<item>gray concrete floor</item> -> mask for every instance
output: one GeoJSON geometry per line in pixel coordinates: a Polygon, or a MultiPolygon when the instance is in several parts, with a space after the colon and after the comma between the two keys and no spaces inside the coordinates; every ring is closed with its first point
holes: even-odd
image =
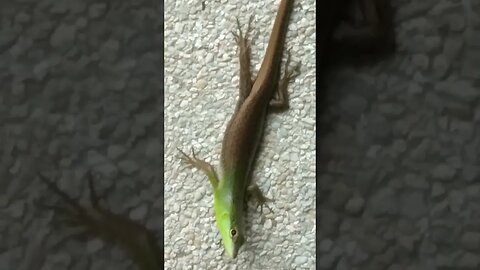
{"type": "Polygon", "coordinates": [[[165,124],[165,269],[312,269],[315,264],[315,98],[316,89],[315,74],[315,6],[313,2],[307,3],[295,1],[285,47],[290,49],[292,54],[291,65],[301,62],[300,75],[289,86],[290,108],[286,112],[269,114],[257,161],[251,179],[269,197],[275,200],[269,204],[273,211],[256,211],[254,201],[250,201],[246,218],[245,234],[246,240],[234,261],[225,254],[215,222],[213,207],[212,187],[203,173],[182,164],[178,148],[188,152],[194,146],[199,158],[205,159],[218,169],[222,141],[227,123],[232,116],[238,96],[238,80],[239,76],[238,47],[230,31],[236,31],[235,16],[239,17],[241,26],[246,29],[249,15],[255,15],[250,36],[252,55],[252,72],[255,76],[263,58],[278,7],[278,0],[208,2],[204,11],[199,2],[195,0],[167,1],[165,7],[165,124]]]}
{"type": "Polygon", "coordinates": [[[415,1],[397,0],[393,2],[397,13],[395,23],[399,48],[395,55],[372,66],[358,68],[344,67],[331,71],[327,79],[328,91],[324,112],[317,121],[319,132],[317,136],[320,157],[317,165],[319,189],[317,211],[319,219],[317,247],[320,253],[318,264],[321,269],[352,270],[356,269],[385,270],[479,269],[480,231],[480,166],[479,162],[480,86],[480,1],[415,1]]]}
{"type": "MultiPolygon", "coordinates": [[[[359,68],[348,67],[332,70],[328,78],[327,106],[318,120],[318,166],[318,266],[322,269],[410,270],[449,269],[479,269],[480,263],[477,253],[480,249],[480,167],[478,162],[480,110],[478,105],[480,89],[480,2],[474,0],[422,1],[392,0],[397,11],[395,23],[399,50],[392,59],[386,59],[372,66],[359,68]]],[[[114,188],[105,202],[113,211],[127,215],[146,224],[151,230],[163,231],[162,179],[163,147],[161,140],[163,111],[158,94],[162,85],[161,16],[150,1],[131,1],[127,4],[114,1],[107,5],[86,1],[35,1],[17,0],[0,3],[0,78],[3,89],[0,94],[0,269],[136,269],[129,257],[119,250],[90,237],[87,241],[68,240],[55,245],[72,231],[55,222],[52,214],[35,208],[34,201],[58,202],[35,177],[40,171],[52,175],[63,189],[73,196],[85,198],[85,172],[90,169],[99,174],[99,189],[114,188]]]]}
{"type": "Polygon", "coordinates": [[[60,240],[74,231],[60,224],[49,211],[43,211],[35,206],[36,202],[55,204],[61,203],[38,179],[37,174],[42,173],[52,177],[62,189],[76,198],[83,195],[82,203],[86,203],[86,173],[89,169],[96,174],[95,185],[100,190],[112,187],[104,204],[114,212],[125,214],[147,225],[157,232],[163,232],[163,204],[162,181],[163,148],[162,137],[163,103],[160,98],[163,84],[162,15],[153,1],[31,1],[20,0],[0,2],[0,161],[0,270],[55,269],[135,269],[129,257],[121,251],[93,238],[60,240]]]}

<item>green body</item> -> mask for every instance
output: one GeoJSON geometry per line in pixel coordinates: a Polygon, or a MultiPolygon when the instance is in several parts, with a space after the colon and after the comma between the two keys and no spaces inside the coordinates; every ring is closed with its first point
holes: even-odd
{"type": "Polygon", "coordinates": [[[225,250],[230,257],[235,258],[238,252],[238,248],[243,242],[243,205],[245,192],[235,188],[234,185],[241,182],[234,180],[235,175],[233,170],[224,173],[225,175],[221,183],[214,191],[214,206],[216,221],[224,244],[225,250]]]}

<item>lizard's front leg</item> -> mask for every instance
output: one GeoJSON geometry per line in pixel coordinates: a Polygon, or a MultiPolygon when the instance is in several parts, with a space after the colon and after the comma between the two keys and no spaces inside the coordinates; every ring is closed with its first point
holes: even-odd
{"type": "Polygon", "coordinates": [[[184,152],[177,148],[178,150],[182,155],[181,159],[188,165],[204,172],[207,176],[212,186],[215,188],[218,186],[218,182],[219,182],[217,174],[213,166],[209,163],[196,157],[193,147],[191,149],[191,156],[188,155],[184,152]]]}

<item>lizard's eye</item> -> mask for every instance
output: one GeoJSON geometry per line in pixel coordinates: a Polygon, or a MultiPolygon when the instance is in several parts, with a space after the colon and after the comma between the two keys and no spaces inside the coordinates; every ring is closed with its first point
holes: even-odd
{"type": "Polygon", "coordinates": [[[230,231],[230,235],[232,238],[236,236],[237,235],[237,231],[235,229],[231,229],[230,231]]]}

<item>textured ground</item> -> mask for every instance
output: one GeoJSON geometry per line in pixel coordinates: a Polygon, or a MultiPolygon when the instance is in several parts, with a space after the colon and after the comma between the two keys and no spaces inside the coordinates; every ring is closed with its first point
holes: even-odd
{"type": "Polygon", "coordinates": [[[0,269],[45,269],[136,269],[124,253],[98,240],[77,241],[72,239],[60,242],[62,238],[74,231],[55,222],[50,212],[40,211],[33,202],[58,203],[59,199],[49,193],[36,176],[40,171],[50,176],[66,191],[73,196],[86,195],[85,172],[90,169],[97,175],[95,183],[98,189],[112,188],[106,203],[114,211],[141,221],[160,234],[163,230],[162,165],[163,161],[162,126],[162,78],[163,66],[162,37],[163,21],[161,9],[150,1],[86,1],[17,0],[0,2],[0,147],[0,269]]]}
{"type": "Polygon", "coordinates": [[[239,16],[244,27],[250,14],[254,14],[256,19],[253,24],[253,63],[257,71],[264,53],[278,5],[278,0],[264,1],[208,1],[204,11],[200,1],[168,1],[165,5],[165,205],[165,269],[314,269],[315,265],[315,59],[315,9],[313,4],[296,2],[287,39],[287,47],[292,48],[292,62],[302,61],[301,75],[290,86],[291,109],[287,112],[269,117],[263,145],[254,174],[254,180],[267,195],[275,199],[272,205],[274,214],[265,209],[263,217],[251,204],[247,220],[246,242],[235,262],[222,255],[222,248],[214,219],[212,191],[209,182],[201,172],[186,168],[180,162],[177,146],[187,152],[193,145],[200,156],[217,165],[224,129],[233,112],[238,94],[238,67],[237,48],[230,31],[235,30],[235,16],[239,16]]]}
{"type": "Polygon", "coordinates": [[[480,231],[480,168],[478,155],[480,148],[480,105],[480,1],[440,1],[436,0],[420,1],[393,0],[397,13],[395,21],[399,50],[393,58],[370,67],[334,69],[328,79],[327,106],[318,122],[319,159],[318,172],[319,198],[317,210],[319,217],[318,265],[320,269],[353,270],[387,270],[480,269],[480,231]]]}
{"type": "MultiPolygon", "coordinates": [[[[291,86],[291,111],[269,117],[265,141],[254,177],[262,189],[274,199],[273,214],[250,211],[247,241],[237,261],[238,269],[313,269],[316,261],[320,269],[413,270],[480,268],[480,204],[479,126],[480,64],[480,2],[473,0],[392,0],[397,11],[396,22],[399,50],[393,57],[370,67],[336,69],[328,78],[327,104],[318,120],[318,207],[315,211],[314,183],[315,88],[313,6],[296,4],[288,41],[293,50],[294,61],[302,61],[302,73],[291,86]],[[315,212],[319,215],[318,261],[314,255],[315,212]]],[[[85,198],[85,173],[89,168],[98,174],[96,184],[101,189],[112,188],[106,202],[113,210],[145,223],[156,232],[162,232],[162,109],[158,91],[162,84],[162,14],[150,1],[104,4],[91,1],[16,0],[0,3],[0,163],[0,269],[136,269],[127,256],[117,249],[91,238],[86,241],[60,240],[74,231],[55,224],[52,214],[35,209],[34,201],[58,202],[35,177],[38,172],[44,172],[56,179],[62,189],[77,197],[85,198]]],[[[204,11],[199,1],[169,1],[166,6],[165,53],[166,68],[165,155],[165,248],[166,269],[234,269],[235,265],[222,257],[213,217],[211,192],[205,177],[195,170],[182,169],[175,148],[188,149],[192,144],[204,158],[216,164],[223,130],[235,104],[238,83],[235,45],[229,33],[235,27],[234,16],[255,13],[253,58],[257,68],[263,54],[278,1],[251,1],[247,4],[208,1],[204,11]]]]}

